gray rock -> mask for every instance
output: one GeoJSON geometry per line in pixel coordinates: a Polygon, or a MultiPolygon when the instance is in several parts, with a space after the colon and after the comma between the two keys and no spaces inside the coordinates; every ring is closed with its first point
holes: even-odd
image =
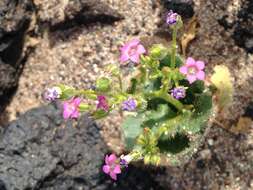
{"type": "Polygon", "coordinates": [[[25,33],[29,25],[32,9],[32,2],[29,0],[18,1],[6,0],[1,0],[0,3],[0,111],[2,111],[5,106],[8,102],[12,95],[15,91],[21,71],[22,67],[22,53],[25,33]]]}
{"type": "Polygon", "coordinates": [[[70,176],[80,176],[84,173],[84,177],[87,182],[87,185],[91,185],[95,181],[91,180],[98,177],[101,163],[102,164],[105,147],[99,134],[98,126],[87,117],[82,118],[75,127],[73,122],[64,123],[61,116],[61,111],[53,105],[39,109],[32,110],[23,116],[18,120],[11,123],[3,132],[0,144],[0,163],[1,167],[0,172],[0,177],[7,189],[14,189],[39,188],[42,180],[54,173],[56,174],[67,168],[70,176]]]}
{"type": "Polygon", "coordinates": [[[91,189],[129,189],[127,190],[135,189],[164,189],[155,181],[155,177],[159,172],[162,173],[161,169],[138,166],[131,166],[120,175],[118,181],[114,182],[101,171],[105,154],[109,152],[100,134],[100,128],[87,115],[82,117],[77,121],[63,121],[59,103],[31,110],[22,116],[17,120],[9,124],[3,131],[0,136],[0,190],[26,190],[24,189],[53,190],[78,189],[82,190],[91,189]]]}

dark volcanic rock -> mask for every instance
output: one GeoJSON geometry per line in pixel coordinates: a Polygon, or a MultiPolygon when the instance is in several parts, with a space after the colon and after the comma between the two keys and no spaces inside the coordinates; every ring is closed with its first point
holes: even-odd
{"type": "Polygon", "coordinates": [[[29,25],[30,18],[32,10],[32,2],[29,0],[18,1],[6,0],[1,0],[0,3],[0,111],[2,111],[4,107],[17,87],[18,79],[21,71],[22,65],[21,58],[24,40],[24,36],[27,29],[29,25]]]}
{"type": "Polygon", "coordinates": [[[245,113],[244,112],[243,116],[248,117],[250,117],[253,121],[253,102],[250,102],[247,107],[246,106],[245,113]]]}
{"type": "Polygon", "coordinates": [[[163,5],[167,11],[172,10],[177,13],[181,15],[184,18],[190,18],[194,15],[193,2],[192,0],[161,0],[161,1],[163,5]]]}
{"type": "Polygon", "coordinates": [[[109,177],[102,173],[101,168],[105,154],[108,150],[101,136],[99,127],[87,116],[82,117],[79,121],[63,121],[59,105],[51,105],[31,110],[5,128],[0,137],[0,185],[1,189],[13,190],[38,189],[62,190],[73,189],[129,189],[127,190],[135,189],[162,189],[153,177],[158,174],[158,170],[147,168],[139,168],[132,166],[120,176],[118,182],[113,182],[109,177]]]}
{"type": "Polygon", "coordinates": [[[227,30],[232,29],[233,34],[232,36],[235,41],[236,45],[245,49],[248,53],[253,53],[253,29],[252,31],[253,25],[253,1],[251,0],[246,0],[242,5],[241,9],[238,13],[234,20],[230,21],[227,19],[229,15],[224,15],[219,21],[220,24],[227,30]]]}
{"type": "Polygon", "coordinates": [[[245,4],[244,2],[242,9],[239,11],[238,16],[238,21],[235,22],[235,28],[233,36],[234,39],[236,44],[241,47],[245,49],[248,52],[253,53],[253,10],[253,2],[252,0],[248,0],[245,4]]]}

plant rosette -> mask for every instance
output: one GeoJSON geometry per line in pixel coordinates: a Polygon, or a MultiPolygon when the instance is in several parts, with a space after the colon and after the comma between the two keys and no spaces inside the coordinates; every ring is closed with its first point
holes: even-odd
{"type": "Polygon", "coordinates": [[[139,39],[134,39],[123,45],[120,49],[120,64],[112,64],[105,68],[108,74],[97,79],[96,84],[90,89],[77,89],[64,85],[59,85],[47,90],[44,94],[44,99],[52,101],[59,99],[63,102],[63,117],[66,119],[75,119],[79,117],[81,113],[89,112],[94,119],[100,119],[109,116],[110,112],[115,111],[121,112],[124,117],[124,121],[121,126],[124,134],[125,146],[129,153],[118,157],[114,154],[106,155],[103,170],[104,173],[109,175],[113,180],[117,180],[117,175],[123,172],[130,162],[143,160],[145,164],[173,166],[180,165],[188,161],[191,157],[198,149],[208,131],[210,125],[210,121],[214,116],[216,108],[214,98],[217,100],[221,94],[222,96],[219,102],[224,106],[229,102],[223,97],[231,97],[233,92],[229,72],[225,69],[216,69],[214,74],[210,79],[206,76],[205,69],[206,63],[204,61],[195,59],[191,57],[185,59],[177,53],[177,33],[183,25],[181,18],[177,13],[169,12],[167,18],[167,23],[172,30],[172,41],[170,46],[166,47],[161,44],[155,44],[148,49],[144,47],[139,39]],[[221,79],[226,77],[225,84],[221,79]]]}

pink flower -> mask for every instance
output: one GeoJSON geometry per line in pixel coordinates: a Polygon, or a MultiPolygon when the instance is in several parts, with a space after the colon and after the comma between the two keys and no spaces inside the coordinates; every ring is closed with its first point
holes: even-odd
{"type": "Polygon", "coordinates": [[[103,172],[109,175],[112,179],[117,180],[117,174],[120,174],[121,173],[121,169],[118,158],[113,154],[109,155],[111,156],[106,155],[105,160],[105,165],[103,167],[103,172]]]}
{"type": "Polygon", "coordinates": [[[146,53],[146,51],[143,45],[140,44],[140,40],[138,39],[133,39],[124,45],[120,50],[121,50],[121,54],[120,61],[122,63],[124,63],[130,60],[131,61],[135,63],[139,63],[140,57],[140,55],[146,53]]]}
{"type": "Polygon", "coordinates": [[[97,105],[97,109],[101,109],[105,111],[105,112],[109,111],[109,106],[105,96],[101,95],[97,97],[97,101],[98,101],[97,105]]]}
{"type": "Polygon", "coordinates": [[[182,74],[186,75],[186,77],[190,84],[197,80],[204,80],[205,78],[205,74],[203,70],[205,67],[205,63],[202,61],[196,61],[191,57],[189,57],[186,61],[185,65],[181,66],[180,69],[179,69],[182,74]]]}
{"type": "Polygon", "coordinates": [[[78,118],[80,114],[79,111],[79,106],[81,102],[81,98],[73,98],[69,100],[64,102],[63,107],[64,111],[63,109],[63,115],[64,119],[67,119],[72,118],[70,119],[78,118]]]}

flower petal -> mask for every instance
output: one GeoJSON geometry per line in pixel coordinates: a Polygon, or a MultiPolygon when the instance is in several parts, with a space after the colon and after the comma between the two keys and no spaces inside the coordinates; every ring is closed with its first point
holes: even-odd
{"type": "Polygon", "coordinates": [[[197,78],[195,75],[187,75],[187,79],[191,85],[195,80],[196,82],[197,78]]]}
{"type": "Polygon", "coordinates": [[[111,154],[108,158],[108,163],[109,165],[114,164],[117,159],[116,155],[115,154],[111,154]]]}
{"type": "Polygon", "coordinates": [[[107,174],[109,174],[110,170],[110,166],[106,165],[104,165],[103,168],[103,172],[107,174]]]}
{"type": "Polygon", "coordinates": [[[140,57],[140,55],[136,53],[137,54],[132,55],[130,58],[131,61],[135,63],[139,63],[140,57]]]}
{"type": "Polygon", "coordinates": [[[106,165],[109,165],[109,156],[107,154],[105,157],[105,161],[106,165]]]}
{"type": "Polygon", "coordinates": [[[186,65],[185,63],[186,66],[195,65],[195,61],[192,57],[188,57],[186,61],[186,65]]]}
{"type": "Polygon", "coordinates": [[[113,180],[117,180],[117,176],[114,172],[110,172],[109,176],[110,174],[110,176],[113,180]]]}
{"type": "Polygon", "coordinates": [[[78,107],[80,104],[82,100],[82,99],[77,97],[77,99],[76,97],[73,101],[76,107],[78,107]]]}
{"type": "Polygon", "coordinates": [[[199,70],[203,70],[205,66],[205,63],[202,61],[198,61],[197,60],[196,65],[198,69],[199,70]]]}
{"type": "Polygon", "coordinates": [[[68,102],[64,102],[63,107],[63,118],[65,119],[69,119],[70,117],[72,112],[69,110],[69,106],[68,102]]]}
{"type": "Polygon", "coordinates": [[[77,118],[79,117],[79,112],[80,111],[76,110],[71,114],[71,118],[74,118],[72,119],[77,118]]]}
{"type": "Polygon", "coordinates": [[[66,120],[70,118],[70,113],[66,111],[64,111],[63,114],[63,118],[66,120]]]}
{"type": "Polygon", "coordinates": [[[206,79],[205,78],[205,72],[203,71],[199,71],[196,75],[197,79],[202,80],[206,79]]]}
{"type": "Polygon", "coordinates": [[[121,54],[120,58],[120,62],[123,63],[128,61],[129,59],[128,53],[127,55],[125,52],[121,54]]]}
{"type": "Polygon", "coordinates": [[[186,66],[181,66],[179,70],[181,74],[182,73],[183,74],[187,74],[188,70],[188,67],[186,66]]]}
{"type": "Polygon", "coordinates": [[[128,51],[129,47],[129,45],[128,44],[124,44],[120,49],[121,53],[128,51]]]}
{"type": "Polygon", "coordinates": [[[139,54],[143,54],[146,53],[146,50],[143,45],[139,44],[141,45],[138,45],[137,50],[138,55],[139,54]]]}
{"type": "Polygon", "coordinates": [[[121,170],[120,165],[116,165],[113,171],[114,173],[119,174],[121,173],[121,170]]]}

